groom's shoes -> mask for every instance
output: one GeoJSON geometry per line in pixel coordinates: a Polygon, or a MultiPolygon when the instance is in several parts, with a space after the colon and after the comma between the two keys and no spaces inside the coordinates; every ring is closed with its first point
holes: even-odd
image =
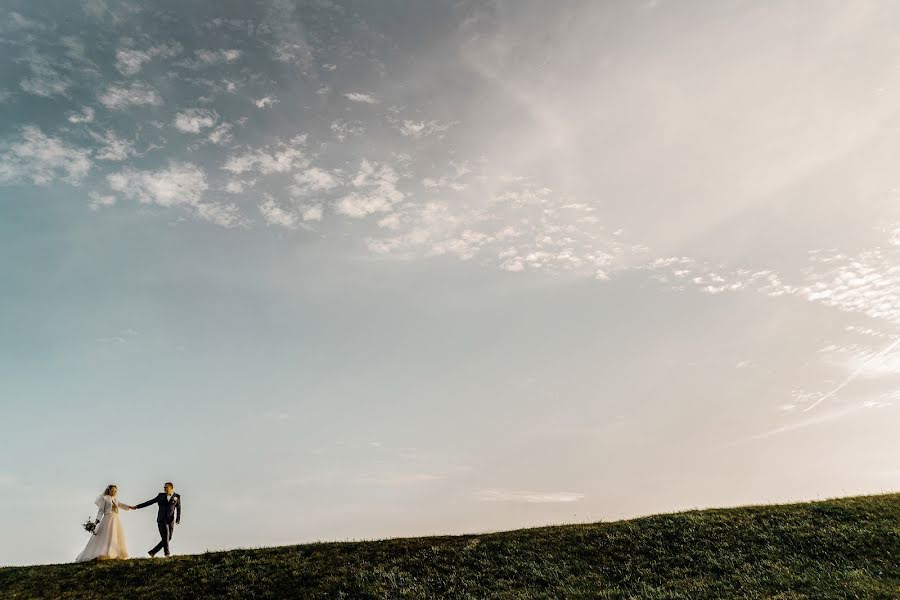
{"type": "Polygon", "coordinates": [[[155,558],[156,555],[154,553],[150,552],[148,552],[149,557],[151,558],[155,558]]]}

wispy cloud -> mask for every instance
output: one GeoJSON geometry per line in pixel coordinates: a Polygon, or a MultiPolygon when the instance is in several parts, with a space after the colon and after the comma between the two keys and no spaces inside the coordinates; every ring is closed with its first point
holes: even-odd
{"type": "Polygon", "coordinates": [[[107,181],[111,189],[128,199],[135,200],[143,204],[149,204],[167,208],[185,208],[198,218],[225,227],[233,227],[245,223],[236,205],[213,202],[204,202],[203,197],[209,186],[205,172],[193,163],[172,161],[166,169],[141,171],[129,167],[106,176],[107,181]]]}
{"type": "MultiPolygon", "coordinates": [[[[192,108],[176,114],[174,121],[175,128],[184,133],[192,133],[197,134],[203,129],[212,128],[218,120],[218,115],[214,110],[199,108],[192,108]]],[[[228,132],[225,129],[220,136],[228,132]]]]}
{"type": "Polygon", "coordinates": [[[371,94],[354,92],[353,92],[343,94],[348,99],[354,102],[369,104],[377,104],[378,100],[371,94]]]}
{"type": "Polygon", "coordinates": [[[99,95],[98,99],[105,107],[115,110],[123,110],[132,106],[158,106],[163,103],[162,98],[155,88],[143,82],[136,82],[128,85],[120,85],[116,84],[108,86],[104,92],[99,95]]]}
{"type": "Polygon", "coordinates": [[[182,48],[180,44],[176,43],[170,43],[151,46],[142,50],[131,48],[121,48],[116,51],[116,68],[122,75],[129,76],[137,74],[143,67],[147,63],[156,57],[163,58],[170,58],[176,56],[182,52],[182,48]]]}
{"type": "Polygon", "coordinates": [[[274,96],[267,96],[252,100],[254,104],[257,108],[264,109],[269,108],[273,106],[279,102],[278,98],[274,96]]]}
{"type": "Polygon", "coordinates": [[[355,190],[341,197],[336,204],[336,211],[348,217],[359,218],[375,213],[388,211],[396,204],[404,199],[405,195],[397,187],[399,176],[391,165],[378,163],[363,159],[356,175],[352,180],[352,185],[355,190]]]}
{"type": "Polygon", "coordinates": [[[123,161],[128,159],[137,154],[133,143],[119,136],[113,130],[107,130],[102,136],[98,134],[93,134],[94,139],[101,144],[95,155],[98,160],[115,161],[123,161]]]}
{"type": "Polygon", "coordinates": [[[0,183],[12,183],[28,181],[38,185],[46,185],[58,179],[77,186],[91,169],[92,163],[89,150],[70,145],[59,138],[44,134],[37,126],[26,126],[21,129],[19,138],[0,146],[0,183]]]}
{"type": "Polygon", "coordinates": [[[80,112],[72,112],[67,116],[68,121],[75,124],[86,123],[90,123],[94,121],[95,112],[93,108],[85,105],[80,112]]]}
{"type": "Polygon", "coordinates": [[[868,371],[868,369],[878,361],[889,354],[895,348],[900,344],[900,338],[899,338],[873,356],[867,359],[836,387],[824,394],[804,410],[804,412],[810,411],[823,402],[834,396],[860,376],[868,371]]]}
{"type": "Polygon", "coordinates": [[[585,495],[581,493],[569,492],[544,492],[497,489],[483,489],[475,492],[475,495],[478,500],[485,502],[499,502],[522,503],[544,504],[549,503],[566,503],[577,502],[583,499],[585,495]]]}
{"type": "Polygon", "coordinates": [[[55,63],[50,58],[33,52],[25,61],[29,65],[30,75],[20,81],[20,88],[28,94],[45,97],[66,96],[73,83],[71,79],[60,71],[55,63]]]}
{"type": "Polygon", "coordinates": [[[263,147],[246,149],[237,152],[228,157],[222,168],[227,171],[237,175],[251,172],[263,175],[269,175],[275,173],[286,173],[296,168],[306,166],[308,162],[305,157],[304,149],[306,141],[306,135],[297,135],[286,141],[280,141],[263,147]]]}
{"type": "Polygon", "coordinates": [[[299,221],[299,216],[294,212],[288,209],[282,208],[272,197],[268,197],[264,202],[259,205],[259,210],[267,224],[283,227],[289,229],[295,229],[299,221]]]}
{"type": "Polygon", "coordinates": [[[237,61],[242,57],[243,53],[240,49],[202,49],[194,51],[194,57],[190,59],[184,59],[176,64],[181,67],[197,70],[219,65],[233,63],[237,61]]]}

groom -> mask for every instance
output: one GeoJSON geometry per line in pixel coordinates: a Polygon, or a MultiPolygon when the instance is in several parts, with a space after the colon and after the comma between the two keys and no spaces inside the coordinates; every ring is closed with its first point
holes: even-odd
{"type": "Polygon", "coordinates": [[[140,509],[154,504],[158,505],[157,522],[161,540],[153,549],[148,552],[152,558],[162,549],[166,557],[170,556],[169,542],[173,535],[175,525],[180,523],[181,513],[181,503],[179,494],[174,493],[174,485],[167,481],[164,485],[164,492],[159,494],[154,498],[145,502],[135,505],[133,509],[140,509]]]}

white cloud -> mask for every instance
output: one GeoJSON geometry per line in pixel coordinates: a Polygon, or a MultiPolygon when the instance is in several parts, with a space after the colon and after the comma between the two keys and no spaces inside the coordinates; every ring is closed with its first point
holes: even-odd
{"type": "Polygon", "coordinates": [[[29,64],[30,76],[20,81],[20,86],[23,91],[30,94],[45,97],[66,96],[68,89],[72,86],[72,81],[58,70],[55,62],[44,56],[34,53],[23,60],[29,64]]]}
{"type": "Polygon", "coordinates": [[[247,172],[256,172],[263,175],[288,172],[297,167],[305,167],[307,163],[302,147],[305,145],[306,135],[292,137],[288,142],[280,142],[261,148],[252,149],[230,156],[226,161],[222,168],[234,174],[241,174],[247,172]]]}
{"type": "Polygon", "coordinates": [[[191,69],[200,69],[216,65],[233,63],[240,59],[242,55],[242,51],[237,49],[219,49],[215,50],[205,49],[195,51],[193,59],[188,59],[178,62],[177,65],[183,67],[191,69]]]}
{"type": "Polygon", "coordinates": [[[140,71],[144,65],[155,57],[166,58],[170,58],[179,54],[182,50],[181,44],[175,43],[171,44],[163,44],[152,46],[144,50],[139,50],[127,48],[121,48],[116,51],[116,68],[122,74],[128,76],[134,75],[140,71]]]}
{"type": "Polygon", "coordinates": [[[373,96],[369,94],[352,92],[350,93],[345,93],[344,96],[348,99],[355,102],[371,104],[377,104],[378,100],[373,96]]]}
{"type": "Polygon", "coordinates": [[[297,184],[291,187],[292,195],[301,195],[311,192],[317,192],[330,190],[341,185],[341,180],[333,173],[317,167],[313,167],[305,170],[294,175],[294,181],[297,184]]]}
{"type": "Polygon", "coordinates": [[[149,105],[154,106],[162,104],[162,99],[159,94],[154,88],[143,82],[136,82],[129,85],[110,85],[106,89],[98,98],[101,103],[109,109],[120,110],[124,109],[130,106],[142,106],[149,105]]]}
{"type": "Polygon", "coordinates": [[[567,503],[576,502],[584,498],[584,494],[580,493],[566,492],[546,492],[520,491],[496,489],[485,489],[483,490],[478,490],[475,495],[480,501],[491,502],[539,503],[537,504],[550,503],[567,503]]]}
{"type": "Polygon", "coordinates": [[[268,108],[272,106],[279,101],[276,96],[267,96],[258,99],[254,99],[253,102],[256,107],[261,109],[268,108]]]}
{"type": "Polygon", "coordinates": [[[89,206],[91,210],[98,210],[102,208],[114,206],[118,199],[112,195],[103,195],[93,191],[88,194],[91,199],[89,206]]]}
{"type": "Polygon", "coordinates": [[[235,194],[242,193],[246,189],[256,184],[255,180],[247,180],[231,179],[225,186],[225,191],[229,193],[235,194]]]}
{"type": "Polygon", "coordinates": [[[24,16],[17,12],[11,10],[7,22],[10,28],[10,29],[27,30],[43,30],[47,27],[42,23],[24,16]]]}
{"type": "Polygon", "coordinates": [[[199,218],[213,223],[220,226],[228,228],[240,226],[246,224],[246,220],[243,218],[237,205],[233,204],[224,204],[213,202],[200,203],[194,207],[195,213],[199,218]]]}
{"type": "Polygon", "coordinates": [[[186,133],[198,133],[203,129],[211,128],[215,125],[218,119],[217,113],[213,110],[198,108],[192,108],[176,114],[174,121],[174,126],[180,131],[186,133]]]}
{"type": "Polygon", "coordinates": [[[190,163],[180,163],[172,161],[168,168],[152,171],[139,171],[129,168],[107,175],[107,181],[111,189],[119,193],[126,198],[145,204],[151,204],[169,208],[174,207],[186,208],[199,218],[224,227],[233,227],[244,223],[237,206],[233,204],[226,205],[213,202],[202,202],[203,196],[208,188],[206,174],[202,169],[190,163]]]}
{"type": "Polygon", "coordinates": [[[421,483],[444,480],[448,477],[444,475],[425,473],[377,473],[379,474],[365,475],[360,477],[356,480],[358,483],[376,485],[403,485],[421,483]]]}
{"type": "Polygon", "coordinates": [[[203,194],[208,188],[206,176],[203,170],[193,164],[171,162],[169,168],[155,171],[139,171],[129,168],[106,176],[110,188],[126,197],[143,203],[169,207],[182,205],[193,206],[200,204],[203,194]]]}
{"type": "Polygon", "coordinates": [[[268,225],[275,225],[291,229],[297,228],[298,216],[294,212],[281,208],[272,197],[268,197],[258,208],[265,221],[268,225]]]}
{"type": "Polygon", "coordinates": [[[306,222],[313,221],[321,221],[323,218],[323,207],[320,205],[314,204],[316,205],[307,205],[301,206],[301,214],[302,220],[306,222]]]}
{"type": "Polygon", "coordinates": [[[27,180],[38,185],[49,184],[57,178],[74,185],[78,185],[91,168],[90,150],[78,148],[67,144],[59,138],[45,135],[37,126],[26,126],[21,129],[21,136],[19,140],[11,143],[4,143],[0,152],[0,183],[13,183],[27,180]]]}
{"type": "Polygon", "coordinates": [[[357,121],[348,122],[340,119],[334,121],[330,124],[330,128],[338,141],[344,141],[348,136],[361,135],[366,132],[361,122],[357,121]]]}
{"type": "Polygon", "coordinates": [[[451,124],[443,124],[437,121],[419,121],[405,120],[397,127],[402,135],[416,139],[432,135],[446,131],[450,128],[451,124]]]}
{"type": "Polygon", "coordinates": [[[231,132],[233,125],[230,123],[221,123],[209,133],[208,138],[212,143],[219,144],[226,144],[233,140],[233,136],[231,132]]]}
{"type": "Polygon", "coordinates": [[[68,121],[75,124],[93,122],[95,114],[94,108],[85,105],[80,113],[70,113],[68,116],[68,121]]]}
{"type": "Polygon", "coordinates": [[[103,136],[96,134],[91,134],[95,139],[103,144],[96,152],[96,158],[101,160],[116,161],[123,161],[137,154],[132,143],[127,140],[119,137],[111,130],[107,130],[103,136]]]}
{"type": "Polygon", "coordinates": [[[359,171],[352,181],[353,185],[357,190],[340,198],[336,205],[336,211],[340,214],[355,218],[360,218],[378,212],[387,212],[397,203],[403,200],[404,194],[396,187],[399,177],[393,168],[389,165],[376,163],[363,159],[359,171]]]}

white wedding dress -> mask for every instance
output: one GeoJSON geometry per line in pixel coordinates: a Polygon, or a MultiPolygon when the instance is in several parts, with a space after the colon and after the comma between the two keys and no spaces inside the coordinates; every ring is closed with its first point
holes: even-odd
{"type": "Polygon", "coordinates": [[[129,558],[126,546],[125,534],[119,518],[119,510],[132,510],[127,505],[119,502],[117,498],[102,494],[95,502],[99,509],[97,515],[100,522],[96,530],[96,534],[91,536],[85,548],[76,558],[76,562],[83,562],[98,559],[125,559],[129,558]]]}

